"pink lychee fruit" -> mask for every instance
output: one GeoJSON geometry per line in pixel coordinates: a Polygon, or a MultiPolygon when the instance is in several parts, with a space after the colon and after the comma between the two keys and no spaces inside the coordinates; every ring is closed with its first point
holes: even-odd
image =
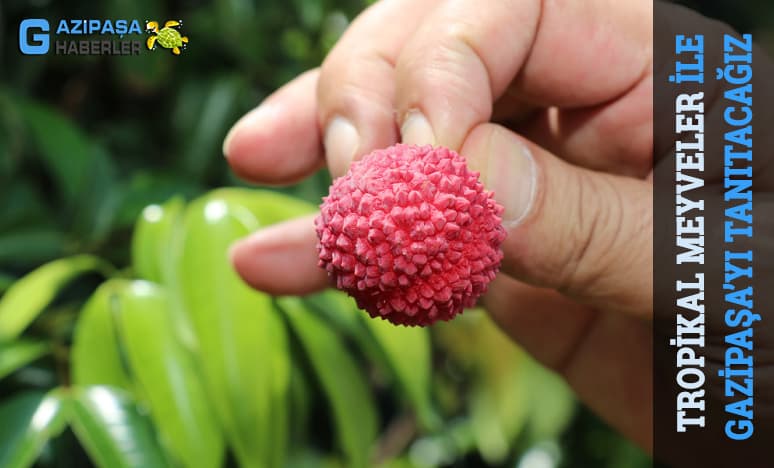
{"type": "Polygon", "coordinates": [[[380,317],[395,324],[424,326],[439,320],[449,320],[467,307],[472,307],[497,273],[503,255],[499,247],[505,236],[500,217],[503,209],[479,180],[478,173],[469,170],[463,157],[445,147],[398,145],[374,151],[353,164],[346,175],[335,180],[321,206],[321,212],[315,221],[318,238],[319,265],[327,271],[337,287],[355,298],[358,305],[373,317],[380,317]]]}

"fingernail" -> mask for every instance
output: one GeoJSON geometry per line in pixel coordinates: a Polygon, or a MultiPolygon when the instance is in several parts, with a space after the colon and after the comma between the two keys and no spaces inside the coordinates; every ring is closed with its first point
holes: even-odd
{"type": "Polygon", "coordinates": [[[344,174],[354,158],[360,143],[360,137],[356,128],[350,121],[343,117],[337,116],[329,123],[324,136],[324,146],[329,167],[334,177],[340,176],[344,174]]]}
{"type": "Polygon", "coordinates": [[[265,127],[270,122],[276,118],[277,107],[269,103],[264,103],[246,114],[234,124],[223,141],[222,152],[227,159],[232,152],[231,145],[236,135],[246,129],[254,129],[259,130],[265,127]]]}
{"type": "Polygon", "coordinates": [[[435,145],[436,143],[434,132],[427,118],[419,110],[413,110],[408,112],[401,126],[401,132],[402,142],[408,144],[424,145],[426,144],[435,145]]]}
{"type": "Polygon", "coordinates": [[[481,172],[481,181],[487,189],[493,191],[495,199],[504,207],[502,222],[506,228],[515,227],[525,219],[533,206],[536,192],[537,173],[533,156],[530,151],[520,140],[503,132],[494,132],[490,137],[484,158],[469,160],[469,165],[471,169],[481,172]]]}

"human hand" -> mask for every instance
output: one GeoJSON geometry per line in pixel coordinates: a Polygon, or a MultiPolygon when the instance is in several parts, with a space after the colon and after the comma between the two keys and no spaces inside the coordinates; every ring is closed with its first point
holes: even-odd
{"type": "MultiPolygon", "coordinates": [[[[540,361],[559,372],[591,408],[641,446],[650,448],[652,433],[651,345],[652,289],[652,185],[648,178],[652,167],[652,1],[614,2],[497,1],[483,7],[472,1],[390,0],[375,4],[356,19],[321,66],[284,86],[236,124],[224,143],[224,152],[236,173],[257,183],[286,184],[307,176],[326,162],[334,177],[343,175],[351,162],[369,152],[398,142],[441,145],[460,151],[505,209],[503,223],[507,230],[502,269],[482,302],[502,328],[540,361]]],[[[303,294],[328,286],[327,274],[317,267],[316,240],[311,217],[264,229],[233,247],[232,256],[237,271],[251,286],[276,294],[303,294]]]]}

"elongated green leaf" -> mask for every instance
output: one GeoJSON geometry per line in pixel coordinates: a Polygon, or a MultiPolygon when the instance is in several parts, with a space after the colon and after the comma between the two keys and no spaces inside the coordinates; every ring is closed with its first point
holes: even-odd
{"type": "Polygon", "coordinates": [[[308,376],[304,373],[300,363],[294,363],[291,367],[291,375],[289,391],[289,435],[291,439],[303,439],[307,434],[306,432],[309,425],[310,413],[312,402],[316,399],[310,384],[308,376]]]}
{"type": "Polygon", "coordinates": [[[302,200],[273,191],[238,188],[223,188],[211,192],[210,198],[222,200],[234,208],[240,207],[248,210],[258,222],[258,227],[263,227],[303,215],[314,213],[317,207],[302,200]]]}
{"type": "Polygon", "coordinates": [[[345,332],[355,340],[362,339],[369,349],[371,348],[370,352],[379,353],[379,347],[374,344],[372,339],[368,336],[367,327],[364,323],[360,315],[368,315],[364,312],[359,310],[354,300],[345,293],[336,289],[328,288],[321,292],[304,297],[304,302],[315,308],[318,312],[324,316],[326,321],[331,324],[337,329],[345,332]]]}
{"type": "Polygon", "coordinates": [[[110,156],[105,149],[91,139],[66,117],[53,109],[30,100],[17,97],[20,114],[29,129],[30,140],[34,142],[38,154],[54,180],[67,207],[62,214],[66,222],[70,223],[76,233],[90,241],[96,241],[103,238],[109,230],[119,201],[116,186],[116,170],[110,156]]]}
{"type": "Polygon", "coordinates": [[[11,264],[36,265],[62,256],[65,251],[66,239],[64,234],[58,230],[47,227],[27,227],[0,233],[0,264],[11,264]]]}
{"type": "Polygon", "coordinates": [[[384,374],[390,374],[390,365],[385,354],[368,330],[368,326],[363,320],[364,316],[368,317],[365,312],[358,309],[353,299],[340,291],[330,288],[321,292],[303,297],[305,303],[318,313],[323,320],[355,342],[364,355],[384,374]]]}
{"type": "Polygon", "coordinates": [[[71,424],[75,433],[95,464],[101,468],[160,468],[170,466],[165,457],[163,452],[156,439],[152,426],[147,418],[140,414],[135,404],[126,392],[106,386],[73,387],[71,401],[71,424]]]}
{"type": "Polygon", "coordinates": [[[49,349],[48,345],[44,342],[24,340],[18,340],[4,344],[0,344],[0,379],[29,363],[37,359],[47,353],[49,349]]]}
{"type": "Polygon", "coordinates": [[[104,239],[109,233],[112,227],[116,213],[121,202],[121,195],[117,178],[117,171],[106,149],[94,143],[92,151],[93,157],[83,186],[78,193],[78,198],[72,209],[72,229],[76,239],[87,242],[86,247],[90,246],[92,242],[98,242],[104,239]]]}
{"type": "MultiPolygon", "coordinates": [[[[471,425],[478,449],[482,457],[490,463],[495,464],[503,462],[509,451],[513,434],[508,430],[508,426],[502,420],[503,404],[508,395],[503,395],[503,388],[509,388],[504,384],[498,384],[498,388],[487,387],[491,382],[477,383],[476,388],[472,390],[469,399],[469,406],[471,425]]],[[[516,406],[517,412],[509,410],[507,412],[510,417],[515,417],[517,422],[522,426],[527,416],[529,407],[525,404],[528,400],[523,395],[525,391],[515,391],[510,395],[522,404],[516,406]]],[[[517,389],[518,382],[510,382],[511,389],[517,389]]]]}
{"type": "Polygon", "coordinates": [[[150,205],[144,209],[136,225],[132,242],[132,258],[134,269],[140,277],[157,283],[168,284],[172,271],[173,263],[172,254],[173,250],[172,245],[175,228],[179,224],[184,206],[183,200],[174,198],[162,205],[150,205]]]}
{"type": "Polygon", "coordinates": [[[31,140],[35,143],[40,155],[51,173],[66,201],[71,202],[76,200],[90,173],[93,160],[93,153],[91,143],[86,136],[65,117],[52,109],[30,100],[19,99],[18,107],[24,120],[31,130],[31,140]]]}
{"type": "Polygon", "coordinates": [[[130,380],[117,338],[117,325],[116,321],[117,305],[112,301],[114,288],[110,280],[100,286],[92,295],[80,313],[73,335],[73,345],[71,353],[71,376],[73,383],[81,386],[98,385],[107,385],[132,391],[133,385],[130,380]]]}
{"type": "MultiPolygon", "coordinates": [[[[162,284],[170,290],[178,292],[180,279],[177,273],[177,257],[181,250],[178,245],[181,239],[183,215],[185,205],[182,198],[176,197],[161,205],[150,205],[143,210],[136,224],[132,244],[132,259],[135,270],[141,278],[162,284]]],[[[188,349],[193,350],[197,344],[189,317],[183,307],[180,296],[174,293],[171,297],[171,308],[177,336],[188,349]]]]}
{"type": "Polygon", "coordinates": [[[468,402],[472,429],[476,444],[483,458],[491,463],[501,463],[507,455],[513,441],[525,427],[532,405],[530,386],[530,373],[529,359],[523,350],[516,346],[488,317],[482,310],[470,310],[452,322],[439,324],[434,327],[438,338],[437,342],[444,348],[444,352],[454,359],[474,377],[474,383],[468,395],[468,402]]]}
{"type": "Polygon", "coordinates": [[[285,297],[278,300],[306,352],[332,408],[340,446],[351,467],[369,466],[371,448],[377,434],[377,414],[374,401],[362,372],[334,332],[330,329],[312,312],[305,308],[303,302],[296,298],[285,297]]]}
{"type": "Polygon", "coordinates": [[[17,337],[54,298],[59,290],[75,277],[86,272],[104,268],[104,263],[96,257],[85,255],[81,255],[53,261],[38,268],[19,280],[10,287],[0,301],[0,341],[6,341],[17,337]]]}
{"type": "Polygon", "coordinates": [[[530,437],[536,441],[557,438],[569,424],[577,406],[574,395],[566,382],[557,375],[531,359],[526,365],[527,375],[521,378],[528,380],[532,400],[528,425],[530,437]]]}
{"type": "Polygon", "coordinates": [[[24,468],[32,465],[46,442],[61,432],[66,424],[66,415],[61,390],[54,390],[47,395],[32,392],[23,394],[4,402],[0,407],[0,467],[8,468],[24,468]]]}
{"type": "Polygon", "coordinates": [[[189,314],[198,345],[198,354],[208,391],[240,465],[247,467],[264,467],[281,466],[287,440],[287,400],[290,370],[286,333],[282,321],[273,308],[270,298],[251,289],[238,278],[228,259],[227,251],[232,242],[258,226],[254,217],[247,209],[211,195],[193,202],[186,211],[177,274],[184,308],[189,314]]]}
{"type": "Polygon", "coordinates": [[[203,185],[190,178],[183,178],[177,173],[161,172],[156,168],[148,168],[144,170],[136,170],[129,179],[122,184],[120,188],[122,195],[122,202],[116,217],[116,224],[120,226],[132,226],[142,218],[144,209],[149,206],[154,205],[165,207],[178,203],[182,205],[184,200],[194,198],[204,191],[203,185]]]}
{"type": "MultiPolygon", "coordinates": [[[[220,152],[223,139],[236,113],[236,104],[246,85],[243,78],[237,74],[232,76],[221,76],[207,83],[192,83],[193,86],[203,84],[196,99],[190,100],[196,105],[196,109],[187,109],[190,114],[185,116],[186,120],[192,119],[191,126],[184,127],[181,137],[181,145],[185,161],[184,167],[196,177],[200,177],[213,162],[212,155],[220,152]]],[[[182,109],[178,109],[176,115],[180,115],[182,109]]]]}
{"type": "Polygon", "coordinates": [[[114,281],[109,285],[113,290],[113,300],[116,305],[122,340],[125,346],[132,371],[142,387],[142,395],[148,400],[152,416],[163,442],[185,467],[219,467],[223,457],[223,442],[219,427],[208,404],[204,388],[192,357],[176,338],[168,296],[161,287],[145,281],[114,281]]]}
{"type": "Polygon", "coordinates": [[[362,319],[370,330],[375,340],[383,351],[397,381],[416,411],[422,426],[429,430],[436,428],[440,422],[432,407],[430,398],[431,374],[432,370],[430,337],[427,329],[418,327],[398,327],[386,321],[372,318],[363,313],[362,319]]]}
{"type": "Polygon", "coordinates": [[[440,421],[431,404],[430,396],[431,354],[430,336],[427,329],[419,328],[396,327],[388,322],[371,318],[364,312],[358,309],[353,299],[339,291],[329,289],[323,292],[306,297],[304,301],[310,304],[322,314],[329,323],[334,323],[337,329],[344,330],[358,345],[364,353],[376,363],[390,372],[407,399],[414,408],[422,426],[428,430],[436,429],[440,421]]]}

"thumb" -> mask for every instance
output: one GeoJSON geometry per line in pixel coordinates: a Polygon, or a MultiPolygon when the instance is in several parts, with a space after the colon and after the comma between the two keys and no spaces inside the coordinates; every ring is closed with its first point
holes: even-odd
{"type": "Polygon", "coordinates": [[[471,168],[480,172],[482,181],[504,207],[503,224],[509,234],[502,246],[504,253],[502,272],[533,285],[555,289],[570,297],[592,306],[647,317],[652,316],[652,184],[642,180],[598,172],[572,165],[510,131],[495,124],[481,124],[468,135],[461,150],[471,168]]]}

